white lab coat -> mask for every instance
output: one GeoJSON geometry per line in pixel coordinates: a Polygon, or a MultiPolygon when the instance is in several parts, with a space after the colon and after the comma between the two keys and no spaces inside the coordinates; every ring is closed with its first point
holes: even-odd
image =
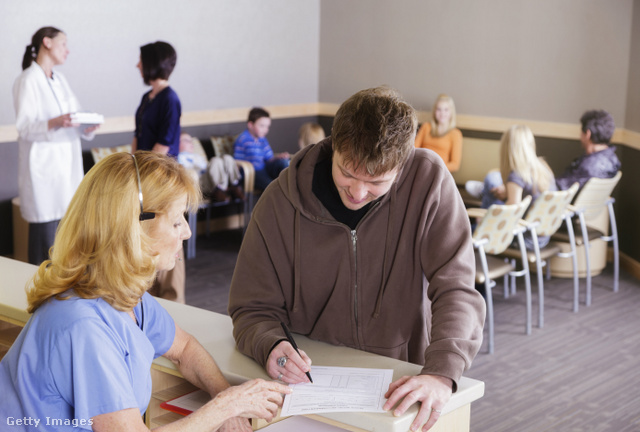
{"type": "Polygon", "coordinates": [[[52,79],[47,77],[43,69],[34,61],[16,80],[13,87],[13,96],[18,134],[19,154],[18,181],[21,213],[24,219],[31,223],[38,223],[54,221],[62,218],[84,174],[79,128],[62,128],[55,130],[48,130],[48,121],[63,114],[76,112],[81,110],[79,103],[62,74],[54,71],[52,79]]]}

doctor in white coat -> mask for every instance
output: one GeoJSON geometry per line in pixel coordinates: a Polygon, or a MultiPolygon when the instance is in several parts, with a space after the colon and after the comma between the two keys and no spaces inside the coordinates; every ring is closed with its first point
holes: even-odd
{"type": "Polygon", "coordinates": [[[80,137],[91,140],[97,126],[88,127],[81,132],[78,124],[73,123],[71,114],[80,111],[79,103],[62,74],[53,71],[53,67],[64,63],[69,53],[66,34],[53,27],[43,27],[33,35],[31,44],[27,45],[22,64],[23,71],[13,85],[13,95],[19,146],[19,195],[22,216],[29,224],[29,241],[28,247],[29,263],[39,264],[48,258],[48,251],[53,242],[57,226],[65,211],[83,176],[83,167],[80,137]]]}

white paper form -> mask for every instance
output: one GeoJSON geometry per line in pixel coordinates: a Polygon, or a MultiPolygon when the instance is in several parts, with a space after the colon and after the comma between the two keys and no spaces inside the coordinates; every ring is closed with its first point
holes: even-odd
{"type": "Polygon", "coordinates": [[[290,384],[294,393],[285,396],[281,416],[336,412],[385,412],[382,408],[386,400],[383,396],[387,391],[392,380],[393,370],[387,369],[353,368],[341,367],[312,366],[310,373],[313,379],[313,383],[290,384]]]}

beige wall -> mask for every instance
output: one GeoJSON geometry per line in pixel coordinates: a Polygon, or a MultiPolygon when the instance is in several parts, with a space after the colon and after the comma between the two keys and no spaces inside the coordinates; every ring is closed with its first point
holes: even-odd
{"type": "Polygon", "coordinates": [[[493,117],[576,123],[584,109],[602,108],[611,112],[620,128],[625,124],[633,7],[633,0],[396,0],[321,0],[320,97],[321,102],[339,102],[361,88],[382,84],[394,86],[418,109],[429,110],[437,94],[445,92],[453,96],[459,113],[493,117]]]}
{"type": "Polygon", "coordinates": [[[640,132],[640,0],[634,0],[633,13],[632,42],[631,41],[629,74],[628,87],[628,93],[626,111],[626,128],[630,129],[634,131],[640,132]]]}
{"type": "Polygon", "coordinates": [[[316,102],[318,97],[319,0],[183,0],[97,0],[93,1],[47,0],[14,1],[2,0],[0,11],[0,37],[2,44],[0,67],[0,126],[14,124],[11,90],[13,82],[20,72],[23,53],[33,34],[40,26],[53,25],[66,32],[71,53],[65,65],[60,67],[85,109],[98,111],[108,117],[133,116],[143,93],[146,89],[135,66],[139,58],[139,46],[157,40],[165,40],[173,44],[178,53],[178,62],[170,82],[181,98],[184,112],[259,105],[277,105],[316,102]]]}

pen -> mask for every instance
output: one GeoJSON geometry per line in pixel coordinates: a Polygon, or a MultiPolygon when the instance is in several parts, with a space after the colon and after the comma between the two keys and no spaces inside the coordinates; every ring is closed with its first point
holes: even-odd
{"type": "MultiPolygon", "coordinates": [[[[300,352],[297,345],[294,340],[288,328],[284,322],[281,322],[281,325],[284,331],[288,341],[301,357],[300,352]]],[[[314,382],[313,381],[311,377],[310,372],[306,372],[306,374],[309,379],[312,384],[314,382]]]]}

